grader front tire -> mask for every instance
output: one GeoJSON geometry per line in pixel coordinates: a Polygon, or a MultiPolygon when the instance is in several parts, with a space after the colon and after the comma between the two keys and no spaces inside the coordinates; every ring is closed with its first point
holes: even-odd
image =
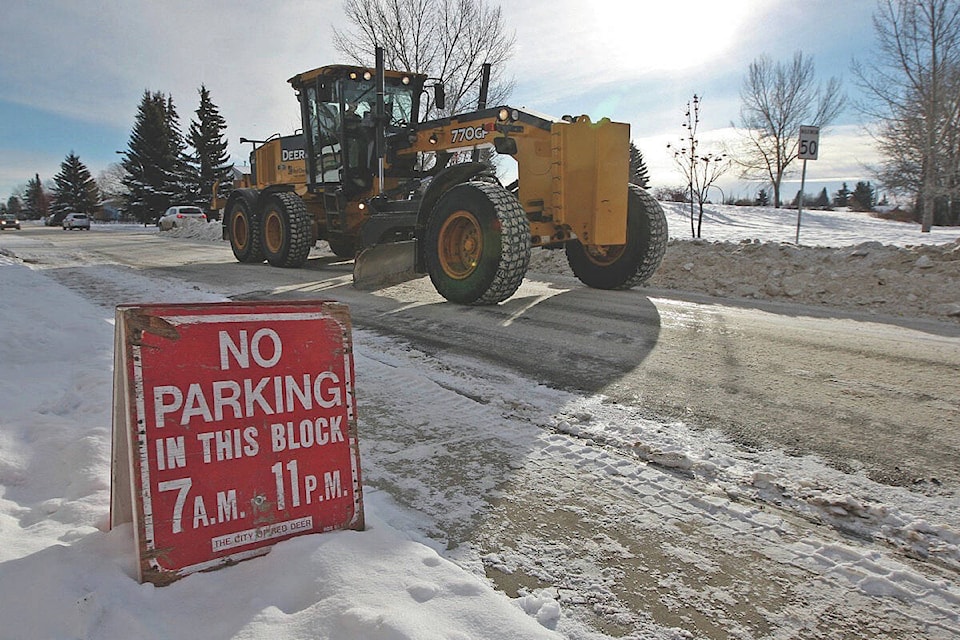
{"type": "Polygon", "coordinates": [[[263,251],[268,262],[275,267],[293,268],[304,266],[313,244],[311,233],[311,221],[302,199],[290,191],[272,194],[266,201],[262,213],[262,225],[263,251]]]}
{"type": "Polygon", "coordinates": [[[630,184],[628,198],[627,241],[626,245],[598,246],[584,246],[578,241],[567,242],[566,249],[568,263],[576,277],[588,286],[600,289],[626,289],[643,284],[652,276],[660,264],[666,250],[668,233],[666,217],[659,203],[640,187],[630,184]]]}
{"type": "Polygon", "coordinates": [[[460,304],[483,305],[496,304],[512,296],[520,285],[528,267],[530,256],[530,234],[528,218],[516,198],[499,184],[487,182],[468,182],[453,187],[440,198],[428,219],[425,245],[427,270],[436,289],[446,299],[460,304]]]}

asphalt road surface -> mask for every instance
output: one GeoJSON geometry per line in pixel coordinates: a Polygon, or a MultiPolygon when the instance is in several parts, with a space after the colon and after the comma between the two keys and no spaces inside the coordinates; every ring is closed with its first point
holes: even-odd
{"type": "Polygon", "coordinates": [[[58,229],[26,227],[21,235],[38,241],[16,251],[28,260],[52,265],[65,283],[82,287],[83,271],[68,271],[72,260],[79,265],[100,261],[160,274],[238,299],[267,298],[330,298],[349,303],[354,324],[405,340],[430,353],[456,353],[504,364],[529,377],[563,389],[599,392],[656,416],[719,429],[744,446],[817,454],[839,469],[862,469],[874,480],[935,493],[960,487],[960,328],[956,323],[883,321],[875,316],[751,301],[749,306],[714,298],[651,290],[603,292],[586,288],[572,278],[532,272],[515,296],[500,306],[475,308],[452,305],[436,294],[426,277],[380,291],[362,292],[351,287],[351,263],[316,250],[305,268],[292,270],[236,263],[227,244],[165,237],[151,229],[126,232],[63,232],[58,229]]]}

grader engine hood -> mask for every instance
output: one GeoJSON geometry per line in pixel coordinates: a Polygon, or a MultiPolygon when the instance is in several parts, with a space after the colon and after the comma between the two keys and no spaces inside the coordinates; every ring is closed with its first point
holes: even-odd
{"type": "Polygon", "coordinates": [[[275,184],[305,184],[306,180],[305,155],[305,141],[303,135],[294,135],[278,137],[268,140],[251,152],[250,161],[255,183],[260,189],[275,184]]]}

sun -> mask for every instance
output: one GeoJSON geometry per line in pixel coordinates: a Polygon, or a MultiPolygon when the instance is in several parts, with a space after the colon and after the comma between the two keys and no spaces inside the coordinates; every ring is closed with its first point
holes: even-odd
{"type": "Polygon", "coordinates": [[[591,14],[596,53],[601,55],[609,64],[636,71],[659,72],[679,71],[706,65],[735,46],[749,20],[766,4],[765,0],[725,0],[721,2],[706,0],[673,0],[669,2],[643,2],[625,3],[609,10],[600,9],[591,14]]]}

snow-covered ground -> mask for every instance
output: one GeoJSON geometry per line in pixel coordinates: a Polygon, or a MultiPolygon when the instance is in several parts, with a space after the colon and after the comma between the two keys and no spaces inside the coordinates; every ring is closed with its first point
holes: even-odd
{"type": "MultiPolygon", "coordinates": [[[[367,530],[314,536],[283,543],[269,555],[221,572],[195,575],[165,588],[137,584],[133,532],[129,524],[108,531],[111,435],[113,315],[6,254],[0,236],[0,327],[0,389],[4,389],[0,417],[0,639],[98,638],[119,640],[129,638],[464,638],[496,637],[495,629],[508,629],[515,638],[551,638],[560,612],[555,602],[540,606],[509,600],[476,576],[445,559],[415,527],[407,532],[389,523],[416,520],[416,515],[400,511],[383,491],[365,490],[367,530]]],[[[147,287],[144,292],[162,301],[212,301],[224,298],[141,278],[117,286],[147,287]]],[[[357,353],[358,371],[368,371],[378,354],[357,353]]]]}
{"type": "MultiPolygon", "coordinates": [[[[960,227],[934,227],[929,233],[922,233],[919,224],[888,221],[868,213],[839,209],[830,211],[806,210],[801,212],[799,241],[801,245],[813,247],[839,247],[852,246],[867,242],[877,242],[884,245],[903,246],[923,244],[939,244],[956,241],[960,236],[960,227]]],[[[705,204],[701,235],[703,240],[739,242],[745,240],[782,243],[794,243],[796,239],[798,212],[794,209],[763,207],[746,207],[705,204]]],[[[689,204],[662,202],[670,226],[671,238],[692,238],[689,204]]]]}
{"type": "MultiPolygon", "coordinates": [[[[657,423],[627,407],[534,385],[480,363],[463,361],[454,369],[414,349],[366,331],[354,331],[367,530],[304,537],[281,543],[269,555],[215,572],[194,575],[164,588],[136,583],[133,534],[129,524],[108,531],[114,310],[97,305],[14,257],[22,238],[0,235],[0,390],[0,638],[414,638],[605,638],[571,612],[579,605],[557,589],[518,588],[514,598],[494,589],[483,571],[538,573],[546,584],[564,576],[571,593],[588,594],[587,605],[617,617],[636,639],[694,637],[611,592],[610,578],[589,561],[605,554],[630,554],[649,564],[652,587],[679,599],[666,606],[674,613],[690,608],[736,637],[832,637],[812,624],[853,612],[864,637],[960,637],[960,498],[947,495],[933,499],[831,469],[815,459],[744,452],[717,434],[657,423]],[[505,492],[508,483],[519,483],[571,512],[615,494],[628,497],[643,522],[617,523],[619,505],[609,504],[608,525],[558,548],[529,547],[523,530],[482,533],[488,544],[449,550],[441,532],[475,517],[484,507],[476,494],[505,492]],[[782,604],[765,612],[766,635],[752,633],[748,620],[730,620],[757,591],[782,589],[782,604]],[[657,548],[636,548],[615,536],[622,524],[650,529],[657,548]],[[679,583],[670,566],[694,566],[712,582],[698,589],[679,583]],[[438,485],[438,463],[472,480],[459,487],[438,485]],[[583,472],[573,485],[553,475],[561,459],[583,472]],[[398,504],[390,496],[407,494],[422,511],[398,504]],[[423,447],[408,447],[404,442],[421,430],[423,447]],[[487,465],[489,459],[501,459],[509,476],[487,465]],[[460,419],[469,414],[469,434],[460,419]]],[[[955,243],[960,229],[921,235],[917,227],[821,211],[804,215],[801,244],[850,248],[870,240],[893,247],[955,243]]],[[[740,247],[743,239],[791,242],[795,224],[778,211],[718,209],[705,224],[703,237],[740,247]]],[[[111,282],[121,290],[142,291],[145,299],[167,302],[224,300],[219,294],[114,269],[111,282]]],[[[685,238],[686,211],[667,204],[672,237],[685,238]]],[[[697,243],[681,241],[670,246],[693,251],[697,243]]],[[[217,224],[201,229],[215,241],[217,224]]],[[[198,237],[197,229],[172,232],[198,237]]]]}

